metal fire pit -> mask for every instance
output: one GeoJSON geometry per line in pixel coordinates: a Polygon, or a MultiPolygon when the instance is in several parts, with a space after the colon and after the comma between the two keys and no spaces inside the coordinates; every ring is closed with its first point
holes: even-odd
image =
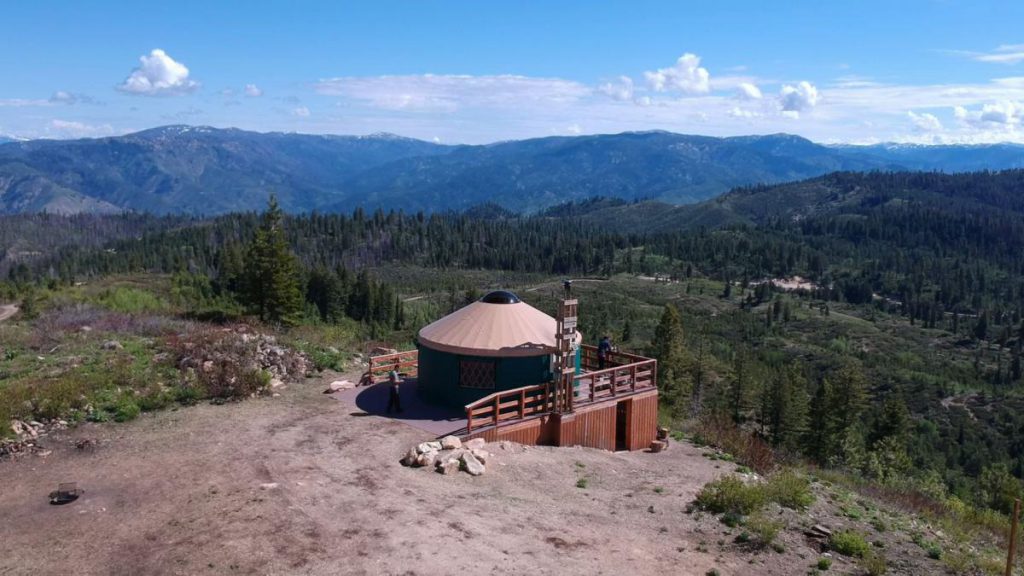
{"type": "Polygon", "coordinates": [[[85,491],[78,488],[76,483],[60,483],[57,490],[50,493],[49,498],[50,504],[55,505],[63,505],[77,500],[85,491]]]}

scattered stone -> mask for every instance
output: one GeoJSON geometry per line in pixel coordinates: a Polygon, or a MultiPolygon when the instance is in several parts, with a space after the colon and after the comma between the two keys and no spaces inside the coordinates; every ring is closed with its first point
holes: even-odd
{"type": "Polygon", "coordinates": [[[270,379],[270,387],[272,388],[276,388],[280,387],[284,385],[284,382],[279,378],[275,377],[270,379]]]}
{"type": "Polygon", "coordinates": [[[475,448],[470,451],[472,455],[478,459],[481,463],[486,464],[491,455],[486,451],[479,448],[475,448]]]}
{"type": "Polygon", "coordinates": [[[424,442],[420,444],[416,447],[416,451],[420,454],[428,452],[440,452],[443,448],[441,442],[435,441],[430,441],[428,442],[424,442]]]}
{"type": "Polygon", "coordinates": [[[474,438],[463,443],[463,447],[472,450],[481,449],[485,446],[486,442],[483,438],[474,438]]]}
{"type": "Polygon", "coordinates": [[[435,466],[436,471],[442,474],[449,475],[457,472],[460,468],[460,460],[452,458],[446,459],[437,459],[435,466]]]}
{"type": "Polygon", "coordinates": [[[93,330],[91,326],[90,326],[85,325],[80,327],[80,331],[82,332],[86,332],[87,333],[92,331],[93,330]]]}
{"type": "Polygon", "coordinates": [[[511,450],[511,446],[512,446],[511,442],[506,440],[502,440],[499,445],[502,450],[507,450],[505,451],[511,450]]]}
{"type": "Polygon", "coordinates": [[[402,465],[407,466],[412,466],[416,464],[419,455],[420,455],[416,448],[411,448],[406,454],[400,461],[402,465]]]}
{"type": "Polygon", "coordinates": [[[355,383],[348,380],[337,380],[330,383],[324,393],[331,393],[355,387],[355,383]]]}
{"type": "Polygon", "coordinates": [[[482,475],[485,471],[485,466],[474,456],[472,452],[463,452],[461,458],[462,468],[468,473],[473,476],[477,476],[482,475]]]}
{"type": "Polygon", "coordinates": [[[104,350],[123,350],[123,345],[119,341],[115,340],[110,340],[103,343],[101,347],[104,350]]]}
{"type": "Polygon", "coordinates": [[[444,437],[440,441],[442,449],[457,449],[462,447],[462,441],[457,437],[449,435],[444,437]]]}
{"type": "Polygon", "coordinates": [[[275,482],[271,482],[273,483],[266,483],[260,484],[260,489],[265,490],[270,490],[278,488],[279,484],[275,482]]]}
{"type": "Polygon", "coordinates": [[[821,525],[814,525],[805,533],[810,537],[826,539],[832,537],[832,531],[829,529],[821,525]]]}
{"type": "Polygon", "coordinates": [[[437,452],[426,452],[417,456],[416,462],[416,466],[427,467],[433,466],[437,457],[439,453],[437,452]]]}

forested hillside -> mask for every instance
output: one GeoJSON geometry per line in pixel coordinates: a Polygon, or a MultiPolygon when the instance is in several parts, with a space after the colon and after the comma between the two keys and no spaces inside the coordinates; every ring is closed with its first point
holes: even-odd
{"type": "Polygon", "coordinates": [[[4,290],[18,297],[107,274],[171,274],[173,292],[203,318],[228,318],[251,312],[271,322],[361,322],[368,337],[407,339],[420,326],[494,285],[532,286],[525,299],[550,309],[549,290],[536,290],[537,283],[581,276],[581,329],[589,335],[612,332],[621,343],[659,356],[666,418],[711,418],[756,434],[782,453],[849,470],[901,488],[1003,511],[1024,472],[1021,351],[1024,338],[1024,209],[1020,194],[1024,171],[963,175],[892,173],[839,173],[796,184],[738,189],[716,201],[689,209],[693,214],[712,209],[730,215],[717,226],[648,227],[643,223],[622,231],[626,215],[647,212],[653,204],[602,200],[561,206],[536,216],[518,217],[491,206],[465,213],[352,212],[348,214],[231,214],[207,220],[110,216],[82,219],[13,217],[10,221],[43,238],[67,225],[81,232],[80,241],[16,262],[4,290]],[[606,226],[608,213],[615,214],[620,226],[606,226]]]}

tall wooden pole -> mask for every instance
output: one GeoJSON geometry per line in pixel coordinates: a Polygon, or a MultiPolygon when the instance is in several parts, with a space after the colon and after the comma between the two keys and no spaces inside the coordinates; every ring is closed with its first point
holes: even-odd
{"type": "Polygon", "coordinates": [[[571,298],[571,283],[567,281],[564,284],[564,294],[559,307],[556,322],[556,335],[557,355],[555,381],[555,403],[554,410],[559,413],[568,413],[573,411],[573,383],[575,372],[574,350],[578,308],[578,301],[571,298]]]}
{"type": "Polygon", "coordinates": [[[1005,576],[1012,576],[1013,568],[1014,564],[1017,535],[1017,527],[1019,520],[1021,501],[1020,499],[1015,499],[1011,521],[1009,546],[1005,574],[1005,576]]]}

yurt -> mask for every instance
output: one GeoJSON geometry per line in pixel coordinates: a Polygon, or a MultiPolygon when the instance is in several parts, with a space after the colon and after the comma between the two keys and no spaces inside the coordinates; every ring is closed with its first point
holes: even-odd
{"type": "Polygon", "coordinates": [[[469,403],[499,391],[542,383],[552,380],[552,356],[556,351],[556,320],[519,299],[515,294],[507,291],[496,291],[422,328],[418,335],[419,364],[418,393],[425,400],[433,404],[460,409],[469,403]]]}

